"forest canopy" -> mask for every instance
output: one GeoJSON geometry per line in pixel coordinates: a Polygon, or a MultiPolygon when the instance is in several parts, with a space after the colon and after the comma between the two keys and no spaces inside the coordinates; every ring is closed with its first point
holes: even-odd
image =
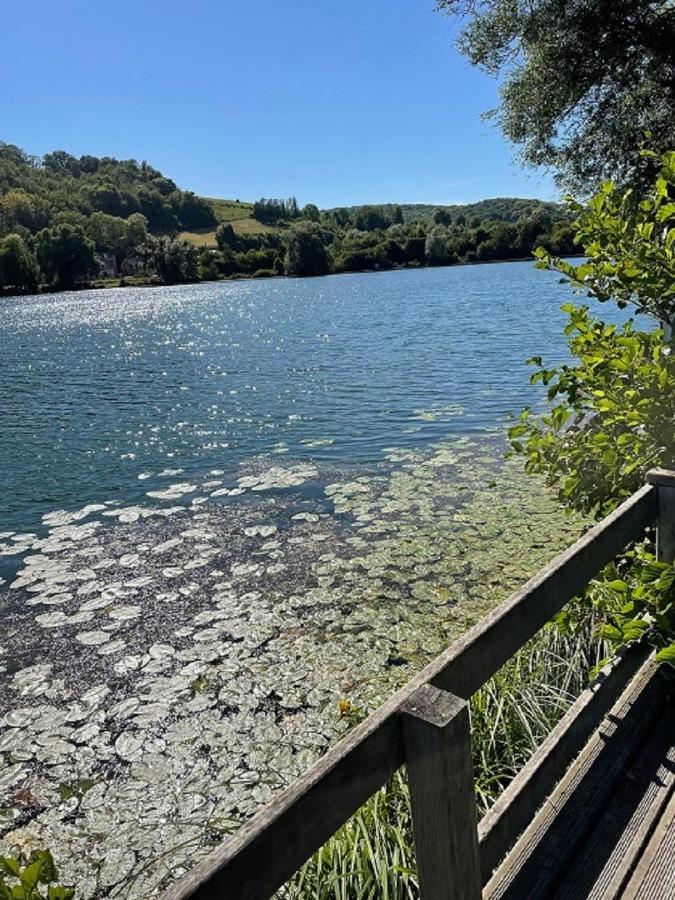
{"type": "Polygon", "coordinates": [[[301,207],[296,199],[262,198],[252,204],[206,199],[179,188],[174,181],[147,163],[88,155],[76,157],[60,149],[36,159],[14,145],[0,143],[0,291],[25,292],[38,288],[67,289],[102,279],[129,277],[144,283],[175,283],[236,277],[287,275],[300,276],[530,257],[539,244],[560,255],[576,251],[568,212],[558,204],[518,198],[494,198],[463,206],[379,204],[321,210],[313,203],[301,207]],[[251,228],[241,228],[242,215],[251,228]]]}
{"type": "Polygon", "coordinates": [[[553,168],[561,185],[588,196],[604,180],[612,178],[617,184],[650,185],[658,166],[638,152],[647,135],[650,147],[659,154],[671,149],[675,132],[675,6],[671,0],[453,0],[437,0],[437,9],[462,20],[458,47],[473,65],[500,79],[501,105],[491,112],[506,137],[518,147],[524,163],[553,168]]]}

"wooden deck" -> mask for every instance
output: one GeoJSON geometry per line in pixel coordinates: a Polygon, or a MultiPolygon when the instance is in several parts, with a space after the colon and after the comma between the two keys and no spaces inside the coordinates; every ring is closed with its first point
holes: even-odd
{"type": "Polygon", "coordinates": [[[675,897],[675,834],[673,789],[675,785],[675,707],[670,700],[674,681],[667,670],[646,662],[583,749],[485,887],[484,900],[560,900],[634,898],[670,900],[675,897]]]}

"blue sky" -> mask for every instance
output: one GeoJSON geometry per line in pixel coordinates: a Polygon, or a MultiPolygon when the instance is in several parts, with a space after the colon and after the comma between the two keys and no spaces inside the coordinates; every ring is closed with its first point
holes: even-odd
{"type": "Polygon", "coordinates": [[[388,201],[454,203],[494,196],[556,196],[551,179],[515,164],[511,150],[493,125],[480,120],[480,112],[497,105],[496,83],[469,67],[452,46],[457,25],[433,12],[433,0],[191,0],[144,0],[109,2],[37,0],[3,5],[2,21],[4,35],[0,66],[0,137],[38,155],[56,148],[72,152],[146,159],[184,187],[204,195],[248,199],[295,194],[301,203],[314,202],[321,206],[388,201]]]}

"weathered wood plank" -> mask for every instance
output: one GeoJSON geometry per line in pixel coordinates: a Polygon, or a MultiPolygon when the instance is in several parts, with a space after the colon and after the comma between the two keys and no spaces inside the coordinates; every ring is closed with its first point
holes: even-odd
{"type": "Polygon", "coordinates": [[[602,812],[561,881],[555,888],[556,900],[574,900],[581,895],[587,900],[612,900],[623,896],[623,890],[647,845],[649,838],[666,808],[675,780],[675,748],[673,744],[675,721],[672,710],[665,706],[655,726],[639,747],[628,769],[623,772],[602,812]]]}
{"type": "Polygon", "coordinates": [[[477,834],[477,817],[471,752],[469,715],[467,701],[426,684],[403,707],[403,734],[413,819],[414,836],[421,900],[481,900],[482,890],[477,834]]]}
{"type": "Polygon", "coordinates": [[[623,652],[602,669],[594,681],[586,688],[530,759],[479,823],[480,854],[483,883],[487,883],[492,873],[525,829],[573,760],[649,654],[649,648],[637,645],[623,652]]]}
{"type": "Polygon", "coordinates": [[[621,900],[671,900],[675,895],[675,794],[672,794],[669,803],[632,875],[629,883],[621,896],[621,900]]]}
{"type": "Polygon", "coordinates": [[[660,561],[669,562],[675,561],[675,471],[659,468],[654,468],[647,473],[647,482],[657,487],[658,494],[658,518],[657,541],[657,555],[660,561]]]}
{"type": "Polygon", "coordinates": [[[615,790],[628,763],[656,722],[663,708],[668,689],[668,681],[652,660],[647,660],[562,779],[485,887],[484,900],[520,900],[524,897],[535,900],[556,896],[560,878],[564,876],[578,850],[585,845],[602,809],[615,790]]]}
{"type": "Polygon", "coordinates": [[[402,764],[404,756],[399,710],[427,682],[463,697],[469,697],[493,674],[610,560],[641,535],[656,516],[656,488],[648,484],[595,526],[495,610],[446,650],[286,789],[163,895],[163,900],[224,897],[228,900],[267,900],[402,764]]]}

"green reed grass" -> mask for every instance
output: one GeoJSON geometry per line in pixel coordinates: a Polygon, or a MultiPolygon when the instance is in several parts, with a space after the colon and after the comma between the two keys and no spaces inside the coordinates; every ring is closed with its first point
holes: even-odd
{"type": "MultiPolygon", "coordinates": [[[[591,615],[572,632],[564,634],[554,626],[546,628],[511,659],[472,699],[470,704],[476,797],[480,816],[491,805],[554,726],[588,682],[589,673],[602,657],[603,649],[593,637],[594,624],[591,615]]],[[[416,900],[419,895],[413,846],[410,804],[405,770],[401,770],[380,790],[319,850],[277,895],[284,900],[416,900]]]]}

